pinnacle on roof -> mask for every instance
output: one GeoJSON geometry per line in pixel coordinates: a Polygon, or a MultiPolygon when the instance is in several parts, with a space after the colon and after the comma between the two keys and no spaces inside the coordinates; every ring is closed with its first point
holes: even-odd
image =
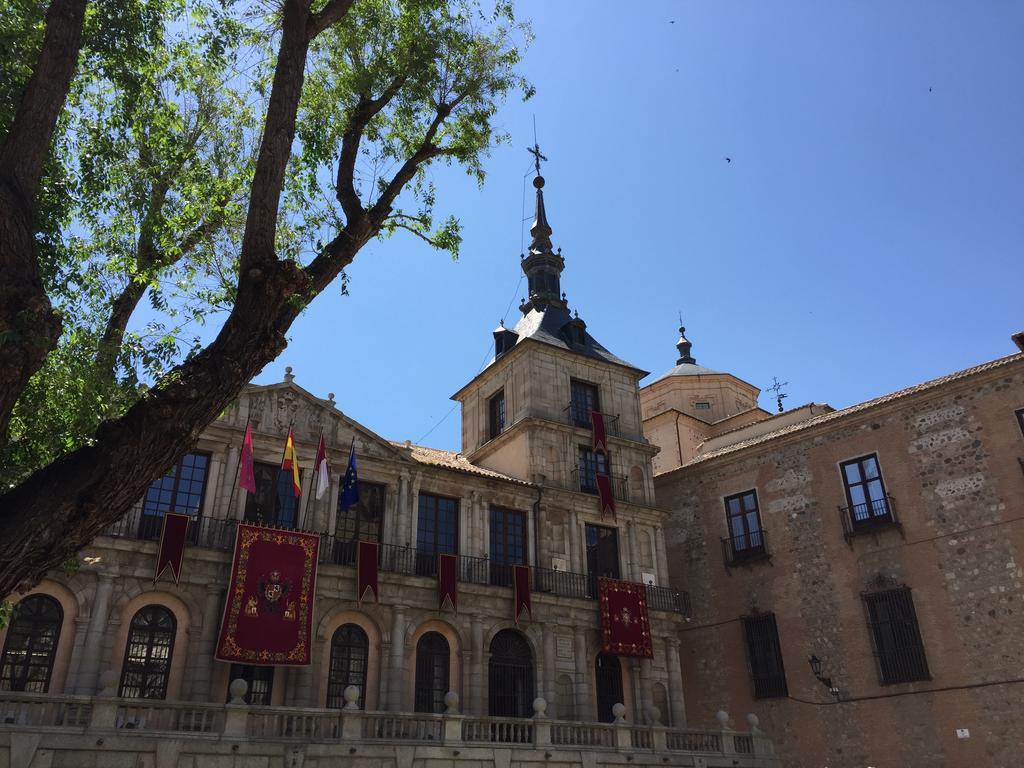
{"type": "Polygon", "coordinates": [[[560,277],[565,265],[560,249],[556,252],[552,250],[551,234],[552,230],[547,218],[543,189],[545,185],[545,179],[540,173],[540,161],[547,159],[540,153],[539,146],[535,145],[529,151],[535,158],[536,175],[533,182],[536,192],[536,203],[535,218],[530,230],[532,239],[526,256],[521,261],[521,267],[528,279],[528,297],[519,307],[524,316],[532,310],[544,311],[551,307],[566,309],[567,305],[565,296],[560,287],[560,277]]]}
{"type": "Polygon", "coordinates": [[[677,360],[677,365],[688,364],[696,364],[696,360],[691,354],[692,343],[685,337],[685,327],[680,324],[679,329],[680,337],[676,345],[678,351],[680,356],[677,360]]]}

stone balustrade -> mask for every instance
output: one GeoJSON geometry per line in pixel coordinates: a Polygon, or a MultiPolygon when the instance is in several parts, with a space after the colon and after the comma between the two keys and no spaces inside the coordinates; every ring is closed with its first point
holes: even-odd
{"type": "Polygon", "coordinates": [[[117,753],[119,761],[135,754],[133,764],[151,764],[159,768],[176,768],[179,755],[190,754],[196,767],[219,765],[227,755],[244,755],[258,765],[283,751],[303,755],[306,765],[359,765],[359,760],[397,761],[400,766],[415,758],[440,757],[453,762],[509,764],[495,755],[496,749],[517,749],[516,760],[525,766],[533,761],[528,751],[535,751],[538,766],[551,759],[562,764],[701,765],[711,768],[778,768],[772,745],[757,728],[757,717],[748,716],[749,732],[725,729],[729,715],[719,712],[720,731],[703,731],[634,725],[623,720],[624,706],[615,705],[616,723],[602,724],[551,720],[545,717],[546,703],[541,697],[534,702],[534,718],[469,717],[458,714],[457,697],[450,693],[445,714],[374,712],[357,709],[359,691],[351,686],[345,691],[346,707],[340,710],[244,705],[244,681],[232,683],[232,702],[224,705],[80,696],[0,692],[0,764],[32,765],[32,756],[23,754],[25,749],[62,753],[60,764],[72,764],[101,749],[117,753]],[[6,764],[2,758],[5,748],[12,753],[6,764]],[[592,761],[580,752],[596,752],[592,761]]]}

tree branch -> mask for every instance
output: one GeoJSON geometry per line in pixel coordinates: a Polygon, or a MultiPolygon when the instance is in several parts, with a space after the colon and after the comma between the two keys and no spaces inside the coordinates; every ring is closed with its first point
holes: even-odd
{"type": "Polygon", "coordinates": [[[348,12],[353,4],[354,0],[330,0],[319,13],[312,16],[307,24],[307,32],[308,40],[312,41],[316,36],[343,18],[348,12]]]}

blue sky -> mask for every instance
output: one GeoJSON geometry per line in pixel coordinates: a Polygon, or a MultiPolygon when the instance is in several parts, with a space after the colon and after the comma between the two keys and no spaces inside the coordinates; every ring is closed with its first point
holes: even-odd
{"type": "Polygon", "coordinates": [[[298,383],[321,397],[333,391],[341,410],[385,437],[459,449],[459,415],[448,398],[490,357],[491,331],[503,315],[514,324],[525,283],[520,283],[519,256],[527,223],[521,220],[534,114],[544,154],[548,215],[567,264],[562,286],[596,338],[617,355],[656,374],[674,365],[677,312],[682,311],[697,361],[766,388],[774,375],[788,382],[789,406],[819,400],[840,407],[1013,352],[1010,333],[1024,329],[1024,150],[1024,4],[1011,2],[633,3],[546,2],[519,2],[519,14],[533,19],[536,38],[523,68],[539,91],[531,102],[508,104],[497,120],[514,142],[493,152],[482,191],[458,171],[437,170],[438,209],[458,215],[466,237],[458,263],[403,235],[366,247],[350,270],[350,296],[333,286],[292,326],[290,347],[256,381],[280,381],[286,364],[294,367],[298,383]]]}

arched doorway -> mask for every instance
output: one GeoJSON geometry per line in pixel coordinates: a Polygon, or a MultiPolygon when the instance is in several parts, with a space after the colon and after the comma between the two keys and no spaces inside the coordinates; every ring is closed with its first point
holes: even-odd
{"type": "Polygon", "coordinates": [[[595,663],[595,676],[597,692],[597,698],[598,718],[600,722],[613,722],[615,718],[612,712],[612,707],[617,703],[623,703],[623,690],[621,666],[618,657],[602,654],[598,654],[595,663]]]}
{"type": "Polygon", "coordinates": [[[523,636],[514,630],[506,629],[497,633],[490,643],[489,683],[489,715],[499,717],[531,717],[533,713],[532,703],[534,698],[534,665],[531,649],[523,636]]]}
{"type": "Polygon", "coordinates": [[[63,619],[63,610],[55,599],[47,595],[36,594],[25,598],[15,606],[13,616],[0,659],[0,689],[5,690],[38,693],[47,693],[63,619]]]}
{"type": "Polygon", "coordinates": [[[359,690],[358,706],[363,709],[365,701],[369,648],[369,640],[364,630],[356,624],[344,624],[336,630],[332,638],[328,677],[327,708],[341,708],[345,707],[344,690],[350,685],[355,685],[359,690]]]}
{"type": "Polygon", "coordinates": [[[449,665],[450,651],[448,641],[439,632],[427,632],[419,639],[416,649],[415,712],[444,713],[445,707],[444,698],[449,689],[449,665]]]}

